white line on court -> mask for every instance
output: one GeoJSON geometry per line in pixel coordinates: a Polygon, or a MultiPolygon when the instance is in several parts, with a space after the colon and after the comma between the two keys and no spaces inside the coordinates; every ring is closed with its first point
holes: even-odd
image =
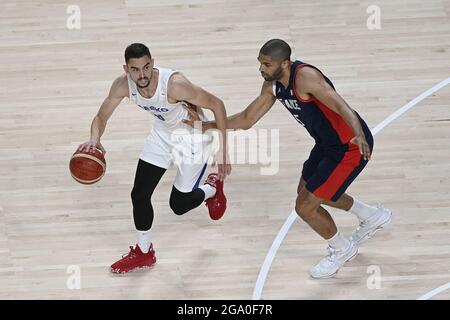
{"type": "MultiPolygon", "coordinates": [[[[264,286],[266,278],[276,254],[282,242],[287,234],[293,223],[297,217],[295,210],[293,210],[286,220],[272,244],[267,254],[258,276],[253,293],[252,300],[259,300],[261,297],[262,290],[264,286]]],[[[411,101],[390,115],[373,129],[371,131],[374,136],[397,118],[426,98],[450,83],[450,78],[447,78],[415,98],[411,101]]],[[[441,288],[445,287],[442,291],[447,289],[450,287],[450,283],[430,292],[421,297],[428,297],[428,295],[441,288]]],[[[440,291],[429,296],[430,297],[440,292],[440,291]]]]}
{"type": "Polygon", "coordinates": [[[437,288],[432,290],[429,292],[418,298],[417,300],[427,300],[440,293],[448,289],[450,289],[450,282],[437,288]]]}

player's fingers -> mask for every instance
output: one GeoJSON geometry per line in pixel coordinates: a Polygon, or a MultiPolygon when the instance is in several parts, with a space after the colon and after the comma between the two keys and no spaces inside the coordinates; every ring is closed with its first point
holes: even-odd
{"type": "Polygon", "coordinates": [[[81,144],[80,143],[80,148],[84,148],[89,145],[89,142],[85,142],[81,144]]]}
{"type": "Polygon", "coordinates": [[[218,164],[217,172],[218,174],[219,179],[222,180],[223,174],[223,168],[221,164],[218,164]]]}
{"type": "Polygon", "coordinates": [[[183,120],[182,121],[182,122],[192,127],[194,126],[193,123],[193,122],[194,121],[185,119],[183,120]]]}
{"type": "Polygon", "coordinates": [[[220,156],[218,153],[216,153],[213,158],[213,161],[212,166],[216,166],[217,165],[219,167],[221,163],[220,156]]]}
{"type": "Polygon", "coordinates": [[[359,146],[360,154],[364,156],[365,154],[365,150],[364,145],[363,143],[359,143],[358,146],[359,146]]]}
{"type": "Polygon", "coordinates": [[[187,101],[185,101],[187,109],[188,108],[195,109],[195,106],[191,103],[187,101]]]}
{"type": "Polygon", "coordinates": [[[371,154],[370,148],[366,143],[366,150],[367,160],[370,160],[371,154]]]}
{"type": "Polygon", "coordinates": [[[218,169],[219,177],[220,181],[223,181],[225,177],[224,170],[222,165],[219,165],[219,171],[218,169]]]}
{"type": "Polygon", "coordinates": [[[230,175],[231,171],[231,165],[227,164],[224,167],[224,179],[228,176],[230,175]]]}
{"type": "Polygon", "coordinates": [[[184,108],[187,110],[188,114],[189,117],[192,118],[193,118],[194,114],[193,116],[193,110],[191,108],[187,107],[184,108]]]}
{"type": "Polygon", "coordinates": [[[228,177],[229,171],[229,166],[228,164],[224,164],[223,167],[223,169],[224,179],[227,175],[228,177]]]}
{"type": "Polygon", "coordinates": [[[95,149],[96,145],[94,143],[90,142],[88,142],[87,144],[86,142],[85,151],[89,151],[88,152],[94,149],[95,149]]]}
{"type": "Polygon", "coordinates": [[[364,143],[362,143],[362,149],[364,158],[366,161],[369,160],[369,154],[368,150],[369,151],[366,144],[364,143]]]}
{"type": "Polygon", "coordinates": [[[198,119],[198,115],[196,111],[191,108],[187,107],[189,108],[186,108],[186,109],[191,120],[195,120],[198,119]]]}

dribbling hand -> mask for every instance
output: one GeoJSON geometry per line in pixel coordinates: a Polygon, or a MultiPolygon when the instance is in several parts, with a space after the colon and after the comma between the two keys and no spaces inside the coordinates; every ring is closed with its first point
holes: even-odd
{"type": "Polygon", "coordinates": [[[90,140],[82,144],[80,144],[77,150],[78,151],[87,151],[92,150],[97,148],[98,149],[104,154],[106,153],[106,151],[100,142],[101,141],[90,140]]]}

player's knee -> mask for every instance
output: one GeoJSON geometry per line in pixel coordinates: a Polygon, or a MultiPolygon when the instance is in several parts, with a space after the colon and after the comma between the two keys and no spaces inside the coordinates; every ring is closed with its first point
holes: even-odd
{"type": "Polygon", "coordinates": [[[297,188],[297,193],[298,195],[305,186],[306,186],[306,182],[303,178],[303,175],[300,180],[299,184],[297,188]]]}
{"type": "Polygon", "coordinates": [[[174,213],[178,215],[182,215],[188,212],[189,210],[181,203],[175,200],[170,199],[170,207],[174,213]]]}
{"type": "Polygon", "coordinates": [[[190,210],[189,203],[190,199],[189,198],[189,193],[184,193],[178,190],[174,187],[171,194],[169,202],[170,207],[174,213],[178,215],[182,215],[189,211],[190,210]]]}
{"type": "Polygon", "coordinates": [[[297,199],[295,208],[296,212],[300,218],[301,218],[305,221],[310,221],[308,220],[314,219],[317,214],[317,210],[314,209],[307,201],[303,200],[297,199]]]}
{"type": "Polygon", "coordinates": [[[317,214],[317,212],[315,211],[303,209],[300,207],[296,207],[296,211],[298,215],[303,221],[307,222],[312,220],[316,218],[317,214]]]}
{"type": "Polygon", "coordinates": [[[150,197],[150,195],[145,190],[138,188],[134,187],[131,193],[131,195],[132,203],[135,205],[143,201],[148,201],[150,197]]]}

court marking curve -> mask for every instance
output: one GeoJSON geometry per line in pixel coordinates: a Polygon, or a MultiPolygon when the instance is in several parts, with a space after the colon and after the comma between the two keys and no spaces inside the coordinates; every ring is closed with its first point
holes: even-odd
{"type": "Polygon", "coordinates": [[[416,299],[419,300],[428,300],[434,296],[449,289],[450,289],[450,282],[448,282],[448,283],[432,290],[418,298],[416,299]]]}
{"type": "MultiPolygon", "coordinates": [[[[294,209],[288,217],[275,238],[267,254],[258,276],[252,296],[252,300],[259,300],[261,297],[262,290],[264,286],[266,278],[276,254],[280,246],[296,218],[297,218],[297,214],[294,209]]],[[[449,77],[427,90],[390,115],[375,127],[371,131],[374,136],[385,128],[389,124],[415,106],[420,102],[431,95],[444,87],[450,83],[450,77],[449,77]]],[[[422,296],[418,299],[424,298],[426,299],[430,298],[436,294],[441,292],[450,288],[450,282],[447,284],[437,288],[422,296]]]]}

